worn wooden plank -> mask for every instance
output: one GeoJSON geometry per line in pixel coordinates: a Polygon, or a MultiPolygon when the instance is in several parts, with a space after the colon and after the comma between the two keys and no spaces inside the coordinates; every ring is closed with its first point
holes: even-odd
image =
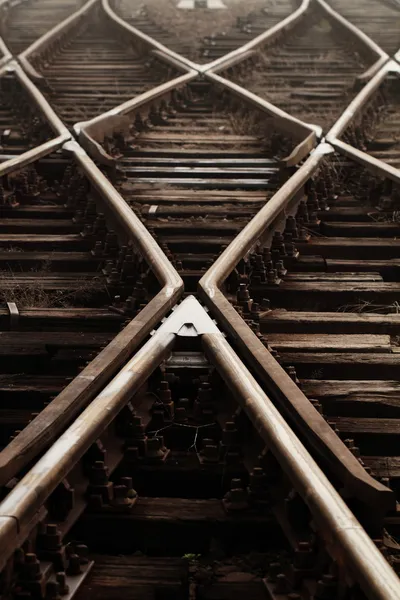
{"type": "MultiPolygon", "coordinates": [[[[312,281],[289,281],[283,280],[279,286],[264,286],[264,289],[268,289],[268,292],[272,291],[281,292],[282,294],[302,292],[306,292],[309,294],[330,294],[369,293],[378,296],[378,300],[380,295],[389,294],[400,294],[400,283],[396,282],[379,281],[375,282],[367,281],[335,281],[334,285],[329,281],[320,281],[317,285],[312,281]]],[[[257,290],[259,286],[251,286],[251,288],[257,290]]]]}
{"type": "Polygon", "coordinates": [[[377,272],[373,273],[341,272],[337,272],[317,273],[313,272],[309,273],[303,272],[296,272],[292,273],[288,273],[285,277],[285,282],[313,282],[319,285],[320,282],[378,282],[383,281],[382,275],[377,272]]]}
{"type": "Polygon", "coordinates": [[[400,314],[332,312],[291,311],[283,309],[275,309],[270,311],[261,313],[260,318],[261,331],[265,333],[272,332],[293,333],[297,332],[350,334],[359,333],[385,333],[394,335],[400,332],[400,314]]]}
{"type": "Polygon", "coordinates": [[[344,335],[326,334],[314,334],[298,333],[294,334],[278,333],[273,333],[267,335],[268,343],[278,351],[307,351],[311,352],[315,351],[336,352],[391,352],[391,339],[389,335],[357,334],[344,335]]]}
{"type": "Polygon", "coordinates": [[[61,336],[59,332],[47,332],[39,331],[33,336],[31,332],[14,332],[0,331],[0,354],[7,356],[17,350],[24,348],[29,350],[42,347],[61,348],[88,347],[98,347],[109,342],[112,337],[112,334],[92,332],[63,332],[61,336]]]}
{"type": "Polygon", "coordinates": [[[302,390],[308,397],[322,399],[328,399],[332,398],[337,401],[350,400],[354,402],[371,403],[383,403],[387,402],[390,406],[400,407],[400,381],[394,380],[319,380],[302,379],[301,384],[302,390]]]}
{"type": "Polygon", "coordinates": [[[373,475],[377,477],[387,477],[391,479],[396,478],[400,478],[400,456],[364,456],[363,454],[362,459],[365,465],[371,469],[373,475]]]}
{"type": "Polygon", "coordinates": [[[391,380],[353,380],[301,379],[301,390],[310,398],[319,400],[323,406],[324,414],[328,415],[360,417],[400,417],[400,382],[391,380]]]}
{"type": "Polygon", "coordinates": [[[334,416],[329,418],[329,420],[336,425],[340,432],[347,435],[360,434],[391,436],[398,436],[400,433],[400,419],[392,418],[388,419],[384,418],[358,418],[338,417],[334,416]]]}
{"type": "Polygon", "coordinates": [[[92,241],[77,234],[48,235],[42,234],[26,234],[0,233],[0,247],[7,247],[9,246],[30,249],[49,248],[51,251],[56,245],[59,249],[64,248],[67,250],[84,250],[90,248],[92,245],[92,241]]]}
{"type": "Polygon", "coordinates": [[[322,221],[320,231],[323,235],[336,236],[369,237],[369,236],[384,237],[395,237],[399,235],[400,231],[400,224],[395,222],[377,222],[372,220],[369,222],[360,222],[330,221],[326,222],[322,221]]]}
{"type": "Polygon", "coordinates": [[[327,379],[353,379],[357,378],[364,379],[397,379],[400,365],[400,353],[344,352],[340,353],[334,352],[280,352],[280,359],[284,365],[295,365],[299,378],[315,378],[314,372],[321,372],[317,377],[327,379]]]}
{"type": "Polygon", "coordinates": [[[387,365],[390,366],[400,366],[400,354],[374,353],[299,353],[289,352],[287,353],[282,353],[282,358],[285,363],[296,364],[296,363],[311,364],[357,364],[371,366],[387,365]]]}
{"type": "Polygon", "coordinates": [[[187,589],[189,573],[189,561],[179,558],[170,558],[135,556],[127,556],[91,555],[95,563],[91,572],[75,596],[76,600],[86,600],[89,596],[93,600],[141,600],[151,600],[158,597],[169,597],[183,600],[187,589]]]}
{"type": "Polygon", "coordinates": [[[332,237],[326,238],[312,237],[308,243],[299,242],[296,244],[301,254],[308,255],[319,255],[325,258],[343,258],[348,259],[352,258],[369,259],[383,259],[398,258],[400,251],[400,239],[396,239],[365,237],[361,239],[349,237],[332,237]]]}

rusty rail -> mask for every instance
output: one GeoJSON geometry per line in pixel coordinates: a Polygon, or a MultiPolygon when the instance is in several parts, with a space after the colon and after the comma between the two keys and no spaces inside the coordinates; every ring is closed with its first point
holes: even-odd
{"type": "Polygon", "coordinates": [[[374,95],[384,83],[387,77],[392,73],[400,78],[400,65],[392,60],[385,64],[365,86],[348,106],[334,125],[326,135],[326,141],[330,143],[333,147],[368,167],[378,175],[386,177],[398,183],[400,182],[400,173],[398,169],[354,147],[340,139],[343,134],[350,125],[361,115],[364,108],[374,95]]]}
{"type": "MultiPolygon", "coordinates": [[[[137,96],[133,99],[89,121],[79,123],[74,126],[79,142],[95,160],[110,166],[116,163],[115,159],[106,153],[101,144],[106,136],[111,136],[116,133],[129,132],[129,127],[135,115],[147,106],[156,106],[161,102],[169,99],[172,92],[181,89],[188,83],[195,80],[198,75],[196,71],[191,71],[185,75],[159,86],[148,92],[137,96]]],[[[304,159],[317,144],[318,138],[322,133],[321,128],[304,123],[266,101],[249,92],[243,88],[217,75],[208,72],[204,77],[222,90],[228,91],[240,99],[253,109],[257,110],[273,119],[273,123],[280,130],[286,133],[299,142],[290,155],[281,161],[283,166],[288,167],[294,166],[304,159]]]]}
{"type": "Polygon", "coordinates": [[[322,7],[325,12],[336,20],[344,29],[350,32],[362,43],[368,48],[371,54],[377,56],[376,62],[361,75],[356,78],[361,83],[369,80],[391,57],[385,52],[368,36],[362,31],[332,8],[325,0],[315,0],[322,7]]]}
{"type": "Polygon", "coordinates": [[[219,66],[226,61],[241,61],[246,55],[251,54],[253,50],[269,40],[274,40],[285,31],[291,28],[308,8],[311,0],[302,0],[300,7],[290,15],[274,26],[258,36],[246,44],[216,60],[206,64],[198,64],[171,50],[126,22],[115,14],[109,4],[109,0],[102,0],[103,8],[112,19],[141,39],[155,50],[161,52],[164,56],[177,61],[188,69],[195,70],[200,73],[204,73],[219,66]]]}
{"type": "MultiPolygon", "coordinates": [[[[4,55],[0,60],[0,68],[2,67],[11,60],[12,60],[13,56],[2,38],[0,36],[0,52],[4,55]]],[[[16,2],[12,0],[0,0],[0,22],[3,21],[10,7],[23,2],[27,0],[20,0],[20,2],[16,2]]]]}
{"type": "Polygon", "coordinates": [[[115,160],[106,153],[101,144],[106,136],[110,136],[117,132],[127,132],[131,121],[130,117],[149,103],[153,104],[169,99],[171,94],[174,90],[178,90],[197,77],[197,71],[192,71],[188,73],[156,87],[151,90],[137,96],[132,100],[126,102],[109,111],[98,116],[89,121],[79,123],[75,124],[74,129],[80,143],[91,155],[95,159],[104,164],[114,164],[115,160]]]}
{"type": "Polygon", "coordinates": [[[140,251],[163,287],[159,292],[147,305],[73,381],[0,453],[0,485],[4,485],[56,438],[72,420],[93,398],[146,338],[151,331],[175,304],[183,292],[183,282],[156,242],[118,193],[76,142],[67,142],[63,149],[68,152],[96,190],[109,213],[113,215],[126,236],[131,240],[140,251]]]}
{"type": "Polygon", "coordinates": [[[265,100],[250,92],[244,88],[216,74],[210,72],[205,74],[206,79],[214,83],[223,89],[228,90],[247,104],[273,118],[273,122],[278,128],[296,138],[302,140],[291,153],[290,155],[281,161],[286,167],[290,167],[294,166],[307,157],[311,150],[317,145],[318,141],[322,136],[322,129],[318,126],[306,123],[294,117],[265,100]]]}
{"type": "Polygon", "coordinates": [[[0,505],[0,567],[4,567],[9,557],[36,523],[35,519],[54,490],[129,401],[155,369],[170,353],[177,338],[190,329],[190,334],[200,336],[205,350],[276,459],[296,490],[307,505],[328,552],[337,563],[341,574],[347,579],[359,583],[368,598],[376,600],[396,600],[400,593],[400,582],[396,575],[339,495],[281,416],[267,395],[255,380],[202,307],[193,297],[188,297],[171,315],[137,354],[133,357],[17,485],[0,505]]]}
{"type": "Polygon", "coordinates": [[[186,71],[199,70],[199,65],[179,54],[171,50],[151,37],[129,24],[118,16],[111,8],[109,4],[109,0],[101,0],[103,9],[110,19],[116,23],[121,29],[130,33],[148,47],[148,48],[153,50],[153,53],[174,65],[182,70],[186,71]]]}
{"type": "Polygon", "coordinates": [[[39,111],[44,117],[54,132],[56,137],[18,156],[16,156],[4,162],[0,166],[0,175],[5,175],[17,167],[25,166],[50,152],[59,149],[67,141],[71,138],[71,134],[58,117],[42,94],[27,76],[23,70],[16,61],[9,63],[0,70],[0,78],[8,73],[13,73],[32,101],[39,111]]]}
{"type": "Polygon", "coordinates": [[[270,44],[288,31],[304,16],[310,5],[315,0],[302,0],[299,8],[290,15],[265,32],[261,34],[239,48],[205,65],[198,65],[199,72],[207,72],[211,71],[215,73],[231,67],[252,55],[257,49],[265,44],[270,44]]]}
{"type": "Polygon", "coordinates": [[[273,43],[280,37],[297,24],[302,18],[306,18],[308,10],[313,8],[317,3],[322,9],[328,18],[347,33],[351,34],[356,41],[363,45],[371,55],[376,57],[375,63],[364,73],[356,78],[361,82],[373,76],[378,69],[390,58],[378,45],[365,34],[351,23],[334,10],[323,0],[303,0],[301,6],[293,13],[288,17],[264,33],[245,45],[213,62],[203,66],[201,71],[217,73],[232,67],[253,55],[255,50],[265,45],[269,45],[273,43]]]}
{"type": "Polygon", "coordinates": [[[236,311],[222,291],[223,284],[238,263],[254,247],[261,237],[265,238],[284,221],[290,211],[299,201],[298,195],[309,178],[317,169],[326,155],[334,150],[327,144],[321,144],[311,155],[304,164],[280,189],[236,237],[199,282],[198,291],[200,297],[210,309],[213,315],[223,326],[247,362],[255,371],[289,422],[294,422],[296,427],[332,472],[338,476],[348,490],[362,502],[369,504],[382,514],[394,506],[394,496],[390,490],[372,478],[364,469],[327,423],[236,311]]]}
{"type": "Polygon", "coordinates": [[[35,81],[43,81],[44,77],[37,71],[31,63],[35,56],[46,50],[53,42],[60,39],[60,36],[64,36],[83,18],[84,18],[91,9],[96,7],[96,5],[100,6],[100,0],[88,0],[84,6],[51,29],[22,52],[18,57],[18,59],[26,72],[35,81]]]}

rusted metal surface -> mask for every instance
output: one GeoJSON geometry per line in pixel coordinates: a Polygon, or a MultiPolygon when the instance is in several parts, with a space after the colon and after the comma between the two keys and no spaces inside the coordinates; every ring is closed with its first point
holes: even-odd
{"type": "Polygon", "coordinates": [[[257,383],[199,304],[193,297],[188,297],[145,345],[126,365],[18,484],[0,505],[0,536],[1,540],[0,563],[3,567],[18,544],[18,531],[28,532],[49,496],[121,410],[163,359],[169,354],[178,335],[201,336],[204,346],[226,382],[245,410],[295,488],[310,509],[320,534],[325,541],[327,551],[337,562],[340,569],[361,586],[368,598],[386,600],[398,598],[400,582],[382,555],[278,412],[266,394],[257,383]]]}
{"type": "Polygon", "coordinates": [[[394,499],[390,490],[369,476],[357,460],[335,434],[330,427],[254,333],[237,313],[223,293],[223,284],[238,263],[258,241],[267,235],[289,211],[290,203],[296,201],[296,195],[320,164],[325,154],[331,152],[332,148],[327,144],[321,144],[301,168],[274,196],[235,239],[199,282],[199,295],[226,330],[244,357],[255,370],[286,415],[291,414],[300,430],[329,466],[340,478],[348,489],[359,499],[375,505],[376,509],[384,511],[393,506],[394,499]]]}
{"type": "Polygon", "coordinates": [[[38,452],[54,440],[79,411],[99,392],[104,384],[124,363],[155,326],[168,312],[183,292],[182,280],[157,244],[121,197],[76,142],[69,142],[64,145],[64,150],[72,155],[74,159],[93,186],[98,192],[108,210],[112,213],[128,237],[140,251],[163,287],[160,291],[147,305],[81,373],[76,379],[17,436],[0,455],[0,480],[3,485],[36,456],[38,452]]]}
{"type": "Polygon", "coordinates": [[[53,0],[29,0],[9,1],[7,0],[0,5],[0,32],[4,39],[5,44],[13,55],[17,56],[37,39],[74,12],[80,9],[85,0],[58,0],[54,3],[53,0]]]}
{"type": "Polygon", "coordinates": [[[389,61],[383,66],[360,92],[344,112],[335,124],[327,134],[326,139],[332,146],[343,152],[347,155],[372,168],[376,174],[387,177],[395,182],[399,182],[399,171],[396,167],[368,154],[368,153],[345,142],[342,138],[346,133],[347,129],[353,126],[357,129],[362,127],[362,117],[364,112],[368,106],[380,89],[390,77],[396,78],[400,78],[400,66],[394,61],[389,61]]]}
{"type": "Polygon", "coordinates": [[[17,166],[21,166],[26,165],[43,156],[50,151],[54,151],[61,147],[71,136],[68,130],[60,120],[42,94],[27,76],[23,70],[16,61],[11,61],[0,70],[0,78],[8,74],[12,74],[16,78],[31,100],[33,106],[37,107],[37,111],[43,115],[45,121],[49,124],[50,128],[54,131],[55,137],[47,142],[16,157],[2,163],[0,167],[0,173],[5,175],[17,166]]]}
{"type": "Polygon", "coordinates": [[[305,123],[283,111],[277,107],[230,81],[216,74],[210,72],[205,74],[206,78],[220,86],[223,89],[227,89],[240,99],[248,104],[255,109],[260,110],[268,115],[273,117],[277,127],[288,133],[301,141],[298,146],[294,149],[290,156],[283,161],[287,167],[293,166],[297,164],[307,156],[312,149],[316,146],[318,138],[323,134],[319,127],[305,123]]]}
{"type": "MultiPolygon", "coordinates": [[[[80,10],[47,33],[19,56],[20,63],[32,80],[43,81],[43,76],[30,64],[35,57],[68,39],[71,30],[93,11],[102,11],[121,34],[128,34],[155,56],[184,74],[93,119],[74,125],[80,147],[43,97],[16,63],[9,65],[58,137],[0,165],[0,175],[11,173],[60,148],[70,155],[98,193],[105,210],[112,214],[124,235],[138,248],[163,288],[114,339],[0,454],[0,483],[6,484],[53,442],[55,443],[0,504],[0,564],[2,569],[14,550],[20,546],[43,516],[47,499],[155,369],[168,356],[178,336],[201,336],[204,348],[255,427],[310,510],[328,552],[348,580],[359,584],[368,598],[386,600],[400,597],[399,579],[284,419],[283,414],[296,425],[296,431],[318,457],[323,467],[349,495],[375,512],[379,521],[395,504],[393,491],[371,477],[234,308],[224,293],[224,284],[241,259],[247,256],[260,240],[265,241],[294,208],[307,181],[334,149],[364,165],[371,171],[399,183],[399,170],[343,142],[340,138],[388,75],[399,72],[400,67],[368,37],[338,14],[323,0],[304,0],[294,13],[244,46],[207,65],[199,65],[172,51],[117,17],[106,0],[90,0],[80,10]],[[195,299],[186,299],[137,353],[132,355],[176,303],[184,292],[182,279],[143,224],[85,152],[107,167],[115,166],[115,159],[103,149],[102,142],[116,134],[128,133],[135,115],[170,101],[172,92],[183,89],[200,75],[222,92],[228,91],[244,105],[272,119],[272,124],[300,142],[282,164],[288,170],[306,161],[239,234],[199,282],[199,295],[226,332],[245,363],[239,357],[195,299]],[[361,84],[372,78],[342,115],[323,141],[321,128],[303,122],[217,74],[253,56],[257,50],[288,34],[294,25],[307,18],[307,11],[316,5],[376,61],[358,80],[361,84]],[[262,390],[244,364],[251,367],[265,386],[262,390]]],[[[1,64],[10,60],[11,55],[0,39],[1,64]]],[[[85,510],[84,498],[77,512],[85,510]]]]}
{"type": "MultiPolygon", "coordinates": [[[[189,82],[195,80],[197,73],[193,71],[141,95],[90,121],[79,123],[75,126],[75,130],[83,147],[94,157],[101,162],[109,165],[114,162],[112,157],[108,156],[101,145],[106,136],[110,137],[116,133],[129,131],[129,125],[134,119],[135,115],[149,106],[156,106],[162,102],[168,101],[172,91],[179,90],[189,82]]],[[[218,89],[227,90],[244,102],[246,106],[272,117],[275,126],[299,141],[298,145],[288,157],[281,162],[287,167],[294,166],[306,157],[312,148],[316,146],[318,137],[322,134],[320,129],[304,123],[237,85],[217,75],[211,74],[206,74],[206,78],[216,85],[218,89]]]]}
{"type": "Polygon", "coordinates": [[[115,13],[111,8],[109,4],[109,0],[101,0],[104,11],[121,29],[129,32],[147,46],[155,51],[158,51],[165,60],[171,59],[173,63],[180,66],[181,70],[197,70],[199,65],[172,51],[163,45],[126,22],[115,14],[115,13]]]}
{"type": "Polygon", "coordinates": [[[324,10],[328,14],[333,17],[336,21],[342,25],[344,29],[352,32],[357,39],[359,39],[362,44],[369,48],[371,55],[376,57],[376,62],[362,75],[358,76],[358,80],[362,82],[367,81],[390,59],[390,56],[385,52],[370,38],[358,28],[343,17],[336,11],[324,0],[316,0],[324,10]]]}
{"type": "Polygon", "coordinates": [[[269,45],[292,28],[305,14],[310,5],[311,0],[302,0],[300,7],[289,16],[266,32],[262,34],[240,48],[206,65],[201,65],[197,67],[200,72],[206,72],[211,71],[214,73],[231,67],[256,50],[264,45],[269,45]]]}
{"type": "Polygon", "coordinates": [[[193,71],[142,94],[110,111],[99,116],[89,121],[77,123],[74,128],[80,143],[91,155],[101,162],[112,165],[113,159],[106,154],[101,144],[106,136],[111,136],[116,133],[129,131],[129,125],[135,114],[150,103],[157,103],[170,100],[171,91],[178,90],[197,77],[197,72],[193,71]]]}
{"type": "Polygon", "coordinates": [[[350,511],[339,495],[306,450],[292,432],[265,392],[251,375],[221,334],[205,334],[203,338],[203,344],[221,370],[224,378],[257,429],[291,481],[312,512],[328,551],[336,560],[340,569],[349,570],[350,576],[359,583],[368,598],[394,599],[400,592],[400,581],[377,548],[350,511]],[[385,590],[382,585],[383,572],[387,573],[385,590]]]}
{"type": "MultiPolygon", "coordinates": [[[[0,68],[3,66],[13,58],[12,54],[2,38],[0,36],[0,52],[2,53],[2,57],[0,59],[0,68]]],[[[7,12],[9,8],[12,3],[12,0],[2,0],[0,3],[0,21],[3,21],[7,12]]]]}
{"type": "Polygon", "coordinates": [[[31,61],[35,56],[50,48],[53,43],[67,37],[70,30],[78,24],[80,20],[85,18],[90,11],[100,5],[100,0],[88,0],[88,2],[79,10],[54,27],[35,42],[28,48],[21,53],[18,58],[25,71],[34,80],[42,80],[43,76],[32,66],[31,61]]]}
{"type": "Polygon", "coordinates": [[[385,64],[363,88],[346,109],[327,134],[326,138],[329,143],[331,143],[340,138],[344,131],[352,121],[359,113],[367,103],[372,96],[379,88],[389,74],[400,74],[400,68],[398,64],[393,61],[390,61],[385,64]]]}

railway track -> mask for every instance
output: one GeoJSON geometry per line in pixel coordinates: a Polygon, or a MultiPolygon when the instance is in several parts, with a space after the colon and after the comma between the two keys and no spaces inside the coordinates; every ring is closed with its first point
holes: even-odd
{"type": "Polygon", "coordinates": [[[400,36],[399,32],[400,22],[400,6],[394,2],[383,0],[376,2],[369,0],[364,0],[358,3],[347,3],[342,0],[329,0],[329,4],[337,11],[360,29],[376,42],[392,57],[400,49],[400,36]]]}
{"type": "MultiPolygon", "coordinates": [[[[124,139],[119,135],[107,138],[104,146],[110,156],[116,159],[117,173],[113,165],[111,176],[114,183],[128,204],[137,214],[172,262],[183,279],[186,291],[195,292],[197,283],[207,269],[277,189],[285,176],[281,160],[290,154],[299,141],[298,136],[283,134],[273,123],[273,116],[244,104],[238,109],[238,100],[233,94],[221,91],[218,86],[195,80],[173,92],[167,99],[157,98],[158,106],[151,102],[127,113],[131,122],[129,135],[124,139]]],[[[303,139],[311,132],[303,128],[303,139]]]]}
{"type": "Polygon", "coordinates": [[[51,40],[29,57],[30,64],[43,79],[39,79],[39,84],[54,109],[63,121],[70,126],[79,121],[88,120],[179,74],[178,70],[149,53],[133,36],[122,29],[99,10],[97,5],[73,23],[68,32],[68,41],[60,43],[60,35],[51,40]]]}
{"type": "Polygon", "coordinates": [[[17,156],[54,138],[56,134],[43,110],[43,106],[39,105],[35,96],[36,92],[32,84],[17,65],[8,66],[0,70],[0,88],[1,92],[0,111],[1,126],[0,147],[0,156],[4,161],[7,156],[17,156]]]}
{"type": "MultiPolygon", "coordinates": [[[[270,285],[260,282],[259,267],[255,269],[255,257],[250,261],[248,287],[242,283],[256,303],[265,298],[271,303],[267,310],[259,312],[259,323],[263,341],[274,351],[275,356],[355,455],[376,478],[392,488],[398,494],[397,444],[398,436],[397,394],[398,318],[397,302],[398,286],[398,224],[393,215],[397,214],[398,198],[398,185],[384,177],[377,177],[356,164],[337,156],[330,160],[317,176],[308,181],[305,198],[299,205],[296,217],[288,217],[283,237],[279,231],[274,234],[270,252],[275,255],[286,253],[285,244],[294,240],[298,253],[295,258],[286,259],[287,273],[270,285]]],[[[395,512],[387,518],[388,533],[398,540],[398,518],[395,512]]],[[[239,311],[244,292],[239,291],[235,303],[239,311]]],[[[395,555],[400,548],[393,542],[395,555]]],[[[390,537],[384,542],[390,547],[390,537]]]]}
{"type": "Polygon", "coordinates": [[[10,436],[14,436],[63,390],[79,372],[118,332],[125,319],[120,313],[113,311],[114,297],[123,294],[129,282],[112,284],[111,269],[106,275],[104,253],[95,251],[96,242],[101,248],[107,237],[108,254],[111,264],[118,253],[118,244],[115,233],[108,231],[104,216],[97,216],[95,198],[91,195],[86,181],[77,172],[71,160],[50,156],[25,169],[12,172],[2,186],[0,271],[1,319],[2,354],[0,379],[2,401],[1,418],[1,447],[7,446],[10,436]]]}
{"type": "MultiPolygon", "coordinates": [[[[398,282],[399,183],[395,169],[375,164],[344,145],[338,154],[326,143],[317,146],[316,128],[289,117],[262,100],[212,74],[181,73],[185,67],[112,19],[106,0],[77,15],[60,34],[42,42],[21,62],[102,169],[97,168],[79,145],[64,131],[36,92],[29,88],[47,122],[39,139],[31,123],[16,132],[13,149],[4,145],[3,160],[24,152],[23,158],[0,165],[0,324],[2,337],[0,435],[0,597],[58,600],[62,597],[203,600],[231,600],[246,595],[257,600],[398,599],[399,569],[397,367],[399,340],[398,282]],[[191,295],[170,312],[182,295],[197,293],[210,313],[191,295]],[[46,146],[47,123],[59,139],[46,146]],[[175,76],[152,94],[141,93],[175,76]],[[30,140],[41,147],[28,154],[30,140]]],[[[376,63],[379,53],[315,3],[292,29],[279,36],[275,48],[251,53],[251,59],[228,68],[228,77],[252,86],[242,74],[250,65],[252,81],[260,81],[259,95],[273,82],[272,101],[293,115],[328,131],[364,81],[356,78],[376,63]]],[[[374,156],[396,167],[396,81],[386,73],[366,86],[379,91],[364,111],[346,114],[328,139],[340,149],[339,135],[372,155],[391,127],[390,156],[374,156]]],[[[285,0],[256,22],[257,12],[240,22],[244,36],[253,37],[293,10],[285,0]]],[[[171,35],[146,12],[133,24],[168,46],[171,35]]],[[[215,39],[216,54],[202,55],[210,61],[246,41],[233,32],[215,39]]],[[[2,76],[12,91],[4,123],[35,112],[30,103],[19,113],[12,102],[20,96],[10,82],[10,69],[2,76]]]]}
{"type": "MultiPolygon", "coordinates": [[[[345,458],[339,444],[331,436],[332,429],[373,477],[390,487],[398,495],[396,375],[398,314],[397,307],[397,226],[398,182],[382,168],[378,174],[372,162],[367,168],[338,154],[315,158],[314,165],[303,169],[304,194],[294,194],[298,188],[288,182],[286,193],[269,209],[268,203],[246,232],[242,232],[235,241],[232,258],[225,253],[200,283],[202,295],[218,314],[239,345],[243,358],[250,362],[271,394],[279,386],[279,405],[289,422],[303,434],[314,449],[322,443],[319,455],[331,473],[338,477],[345,458]],[[243,254],[256,243],[257,232],[263,232],[264,240],[246,259],[241,269],[242,279],[238,286],[235,274],[230,285],[228,275],[243,254]],[[284,261],[287,272],[278,275],[277,260],[284,261]],[[225,280],[226,297],[218,292],[216,284],[225,280]],[[331,428],[325,430],[316,411],[323,415],[331,428]],[[282,228],[278,218],[278,208],[287,218],[282,228]],[[304,395],[302,400],[289,379],[297,384],[304,395]],[[340,461],[335,468],[331,453],[336,454],[340,461]],[[235,306],[236,311],[230,310],[227,300],[235,306]],[[279,227],[271,227],[274,218],[279,227]],[[267,346],[274,359],[265,350],[267,346]]],[[[386,532],[383,543],[395,564],[398,559],[398,515],[393,506],[385,521],[386,532]]],[[[359,502],[368,504],[367,491],[352,489],[359,502]]],[[[367,510],[365,523],[373,531],[376,514],[367,510]]]]}
{"type": "Polygon", "coordinates": [[[2,402],[1,419],[1,444],[3,452],[2,459],[20,443],[19,433],[30,423],[35,430],[34,418],[73,381],[74,377],[117,335],[126,321],[146,300],[146,290],[137,288],[133,281],[139,276],[133,257],[125,247],[120,250],[117,237],[96,207],[96,198],[70,159],[51,156],[23,170],[12,172],[2,188],[0,273],[1,315],[1,336],[4,341],[0,374],[2,402]],[[126,300],[130,306],[130,310],[120,308],[126,300]],[[11,448],[7,444],[11,439],[15,441],[11,448]],[[121,280],[121,267],[126,272],[121,280]]]}
{"type": "Polygon", "coordinates": [[[39,598],[71,592],[79,597],[109,598],[118,593],[139,598],[231,598],[243,593],[260,600],[277,594],[300,599],[304,590],[318,598],[337,591],[346,581],[347,589],[359,595],[358,583],[366,590],[370,584],[379,598],[397,585],[395,576],[327,480],[304,449],[201,306],[192,297],[187,299],[76,421],[0,505],[1,522],[0,535],[8,534],[8,544],[2,546],[0,561],[3,565],[17,539],[14,514],[19,523],[19,536],[30,536],[32,543],[19,551],[3,579],[3,590],[34,591],[39,598]],[[326,555],[324,524],[332,525],[332,511],[341,518],[342,527],[326,555]],[[375,558],[375,567],[385,570],[386,580],[377,583],[373,570],[363,569],[365,557],[375,558]],[[342,547],[348,562],[336,571],[331,560],[342,547]],[[345,542],[362,541],[365,555],[360,559],[345,542]],[[91,541],[100,553],[94,566],[88,545],[91,541]],[[21,486],[27,492],[22,502],[18,500],[21,486]],[[34,483],[38,492],[33,498],[30,485],[34,483]],[[258,419],[259,435],[251,427],[258,419]],[[322,526],[310,528],[312,518],[322,526]]]}
{"type": "Polygon", "coordinates": [[[339,121],[329,133],[328,137],[348,143],[372,157],[386,164],[395,171],[400,165],[398,136],[399,138],[399,117],[400,113],[399,96],[399,67],[394,61],[388,63],[370,82],[354,101],[354,112],[350,116],[350,112],[339,121]]]}
{"type": "Polygon", "coordinates": [[[174,51],[196,62],[205,63],[216,59],[234,50],[267,30],[290,14],[298,5],[297,0],[283,0],[278,3],[271,0],[267,0],[263,2],[255,2],[252,11],[247,7],[234,2],[228,4],[227,10],[213,10],[209,9],[192,11],[179,9],[173,1],[168,2],[162,7],[151,2],[134,5],[127,0],[115,0],[112,4],[114,11],[127,22],[163,44],[174,51]],[[212,32],[210,35],[210,22],[212,22],[212,32]]]}
{"type": "Polygon", "coordinates": [[[229,63],[214,69],[224,76],[307,123],[318,125],[327,130],[335,122],[357,92],[361,84],[358,79],[367,69],[371,68],[378,58],[356,35],[345,28],[334,18],[318,6],[311,5],[292,29],[284,32],[273,45],[261,46],[249,59],[238,63],[229,68],[229,63]]]}
{"type": "Polygon", "coordinates": [[[66,421],[73,419],[118,369],[165,313],[180,292],[181,282],[141,224],[130,211],[124,214],[125,204],[76,144],[69,141],[62,154],[49,151],[45,158],[14,168],[4,165],[1,214],[1,334],[4,341],[0,379],[3,399],[0,463],[0,478],[2,487],[25,468],[65,427],[66,421]]]}
{"type": "Polygon", "coordinates": [[[35,41],[56,25],[57,25],[83,5],[83,0],[30,0],[22,2],[16,3],[3,13],[3,17],[0,29],[1,36],[13,55],[17,55],[26,49],[35,41]]]}

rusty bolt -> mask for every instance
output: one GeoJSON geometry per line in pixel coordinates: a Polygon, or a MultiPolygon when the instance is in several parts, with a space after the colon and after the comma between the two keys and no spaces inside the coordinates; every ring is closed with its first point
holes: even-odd
{"type": "Polygon", "coordinates": [[[69,587],[67,584],[66,573],[62,571],[56,574],[56,579],[59,585],[60,595],[65,595],[69,593],[69,587]]]}
{"type": "Polygon", "coordinates": [[[80,558],[78,554],[71,554],[69,558],[69,563],[67,569],[68,576],[69,575],[79,575],[81,572],[81,563],[80,558]]]}

